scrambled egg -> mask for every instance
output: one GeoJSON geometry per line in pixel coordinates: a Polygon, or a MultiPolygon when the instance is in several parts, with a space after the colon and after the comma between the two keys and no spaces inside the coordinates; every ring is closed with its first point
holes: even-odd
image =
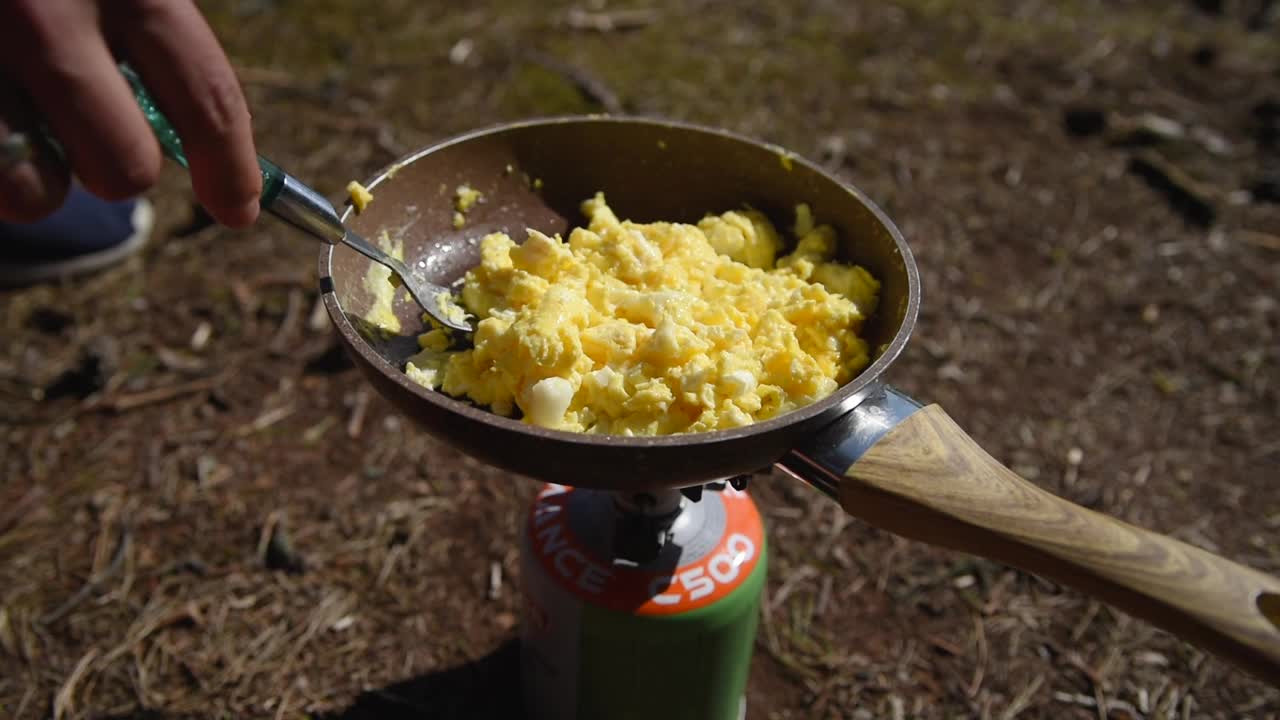
{"type": "MultiPolygon", "coordinates": [[[[400,284],[399,279],[388,267],[376,262],[371,262],[362,281],[364,287],[371,297],[371,305],[364,317],[368,322],[386,332],[394,334],[400,332],[401,324],[393,310],[395,293],[400,284]]],[[[377,238],[377,243],[382,250],[398,260],[404,261],[404,247],[402,239],[392,239],[384,229],[377,238]]]]}
{"type": "Polygon", "coordinates": [[[373,199],[373,194],[369,191],[360,183],[354,180],[349,182],[346,188],[350,199],[355,208],[357,214],[361,213],[373,199]]]}
{"type": "Polygon", "coordinates": [[[464,183],[456,188],[454,198],[455,211],[452,217],[452,224],[455,229],[461,229],[465,224],[465,215],[483,196],[483,194],[464,183]]]}
{"type": "Polygon", "coordinates": [[[816,225],[807,206],[797,208],[795,251],[780,257],[784,241],[763,213],[733,211],[706,217],[697,224],[621,222],[599,194],[582,205],[590,224],[573,230],[566,241],[531,230],[521,246],[501,232],[482,238],[480,265],[468,272],[460,295],[464,306],[479,317],[473,347],[454,351],[452,332],[438,325],[418,338],[421,350],[405,368],[413,380],[538,426],[591,433],[651,435],[733,428],[775,416],[826,397],[869,363],[868,347],[858,332],[878,301],[879,284],[864,268],[834,263],[834,229],[816,225]]]}
{"type": "Polygon", "coordinates": [[[455,189],[455,208],[460,212],[464,213],[468,211],[483,197],[482,193],[472,188],[468,185],[464,184],[455,189]]]}

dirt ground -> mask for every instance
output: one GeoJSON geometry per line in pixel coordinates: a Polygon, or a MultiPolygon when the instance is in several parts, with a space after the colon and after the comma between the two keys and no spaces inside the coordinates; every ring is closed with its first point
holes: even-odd
{"type": "MultiPolygon", "coordinates": [[[[892,379],[907,391],[942,405],[997,457],[1040,485],[1086,505],[1280,575],[1280,302],[1280,8],[1262,0],[1171,2],[897,0],[891,3],[710,1],[571,6],[536,1],[456,4],[383,0],[354,11],[346,1],[229,0],[204,4],[246,82],[262,151],[337,200],[343,186],[412,149],[477,126],[536,115],[612,110],[693,120],[755,135],[823,161],[883,205],[905,233],[923,272],[924,308],[916,336],[892,379]]],[[[493,689],[516,687],[517,532],[533,483],[496,472],[414,431],[345,362],[316,303],[315,244],[270,220],[240,234],[208,226],[193,209],[187,179],[171,167],[156,192],[159,232],[143,256],[83,282],[0,293],[0,716],[22,718],[328,717],[518,717],[518,708],[493,689]],[[504,580],[490,600],[492,567],[504,580]]],[[[909,542],[845,518],[835,504],[780,474],[754,484],[775,550],[749,692],[749,718],[1280,718],[1280,693],[1163,632],[1057,585],[982,560],[909,542]]]]}

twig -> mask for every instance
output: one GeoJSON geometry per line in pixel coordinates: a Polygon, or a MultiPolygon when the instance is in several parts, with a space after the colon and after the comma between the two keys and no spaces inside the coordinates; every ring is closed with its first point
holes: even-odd
{"type": "Polygon", "coordinates": [[[375,580],[374,588],[381,588],[389,577],[396,562],[403,551],[404,545],[394,545],[388,552],[384,560],[383,564],[375,580]]]}
{"type": "Polygon", "coordinates": [[[527,51],[526,55],[529,60],[569,80],[587,99],[600,105],[610,114],[620,114],[623,110],[622,104],[617,95],[601,80],[583,68],[566,63],[548,55],[535,51],[527,51]]]}
{"type": "Polygon", "coordinates": [[[288,677],[294,663],[301,652],[320,630],[331,628],[337,620],[346,615],[351,603],[351,599],[339,591],[333,591],[324,597],[308,619],[307,625],[291,648],[288,648],[279,665],[280,677],[288,677]]]}
{"type": "Polygon", "coordinates": [[[17,707],[14,717],[17,718],[21,718],[32,697],[35,695],[37,684],[36,682],[29,683],[23,696],[17,707]]]}
{"type": "Polygon", "coordinates": [[[1043,684],[1044,679],[1044,675],[1038,675],[1017,695],[1006,709],[1000,714],[1000,720],[1013,720],[1016,716],[1029,707],[1031,703],[1031,699],[1043,684]]]}
{"type": "Polygon", "coordinates": [[[1129,170],[1141,178],[1155,190],[1163,194],[1173,209],[1189,221],[1204,227],[1212,225],[1216,215],[1213,193],[1192,178],[1185,172],[1153,152],[1141,152],[1130,159],[1129,170]]]}
{"type": "Polygon", "coordinates": [[[287,306],[285,314],[277,331],[268,346],[270,352],[277,355],[283,355],[289,352],[292,348],[293,341],[301,326],[304,299],[302,291],[293,287],[288,294],[287,306]]]}
{"type": "Polygon", "coordinates": [[[489,583],[487,596],[489,600],[496,600],[499,596],[501,592],[502,582],[502,565],[495,561],[490,563],[489,583]]]}
{"type": "Polygon", "coordinates": [[[905,716],[904,703],[902,699],[896,695],[891,695],[889,699],[891,710],[891,715],[894,720],[904,720],[905,716]]]}
{"type": "Polygon", "coordinates": [[[886,554],[883,560],[884,569],[879,575],[876,582],[876,591],[880,593],[885,593],[892,570],[897,566],[896,559],[901,550],[905,547],[905,541],[894,537],[893,545],[886,554]]]}
{"type": "Polygon", "coordinates": [[[622,10],[610,12],[592,12],[573,7],[566,15],[565,22],[573,30],[584,30],[605,33],[644,28],[658,20],[658,13],[651,9],[622,10]]]}
{"type": "Polygon", "coordinates": [[[833,577],[829,574],[824,576],[819,594],[816,610],[817,615],[821,616],[825,616],[830,603],[833,587],[833,577]]]}
{"type": "Polygon", "coordinates": [[[1074,653],[1066,655],[1067,663],[1081,672],[1087,678],[1094,693],[1093,697],[1095,701],[1093,706],[1097,711],[1100,720],[1106,720],[1107,702],[1102,689],[1102,681],[1097,671],[1085,663],[1083,659],[1074,653]]]}
{"type": "Polygon", "coordinates": [[[347,424],[346,430],[349,437],[355,439],[359,437],[362,431],[365,417],[369,401],[369,394],[363,389],[355,392],[352,402],[352,412],[347,424]]]}
{"type": "Polygon", "coordinates": [[[1072,641],[1077,642],[1081,639],[1094,620],[1100,608],[1100,604],[1096,602],[1090,602],[1086,610],[1085,615],[1072,631],[1071,636],[1072,641]]]}
{"type": "Polygon", "coordinates": [[[292,687],[288,687],[285,691],[281,698],[280,703],[275,714],[275,720],[280,720],[285,716],[285,712],[291,698],[290,698],[292,687]]]}
{"type": "Polygon", "coordinates": [[[154,404],[161,403],[187,395],[214,389],[223,383],[229,374],[225,372],[215,376],[126,395],[119,395],[104,400],[98,405],[114,412],[123,412],[154,404]]]}
{"type": "Polygon", "coordinates": [[[1236,232],[1239,239],[1247,244],[1270,250],[1280,251],[1280,236],[1253,230],[1243,229],[1236,232]]]}
{"type": "Polygon", "coordinates": [[[1107,718],[1110,712],[1116,710],[1124,712],[1132,717],[1142,717],[1142,713],[1133,705],[1129,702],[1117,699],[1111,699],[1100,704],[1095,697],[1079,693],[1060,692],[1054,692],[1053,698],[1060,702],[1094,709],[1103,720],[1107,718]]]}
{"type": "Polygon", "coordinates": [[[262,431],[294,414],[296,407],[290,404],[284,406],[265,411],[259,415],[251,422],[238,428],[235,432],[235,437],[244,437],[262,431]]]}
{"type": "Polygon", "coordinates": [[[195,375],[203,375],[207,368],[207,364],[203,359],[186,354],[164,346],[157,346],[155,352],[157,358],[162,366],[170,370],[195,375]]]}
{"type": "Polygon", "coordinates": [[[771,611],[781,606],[784,602],[800,583],[808,579],[817,575],[818,571],[812,565],[804,565],[786,578],[775,594],[771,604],[767,609],[771,611]]]}
{"type": "Polygon", "coordinates": [[[131,626],[124,640],[103,657],[103,666],[109,665],[142,642],[157,630],[185,620],[197,625],[203,624],[203,617],[194,601],[189,601],[182,605],[174,608],[174,603],[159,603],[160,609],[149,612],[157,603],[151,603],[131,626]]]}
{"type": "Polygon", "coordinates": [[[981,687],[985,674],[985,669],[988,659],[988,645],[985,635],[985,630],[981,614],[974,614],[975,634],[978,656],[978,660],[971,683],[967,689],[967,693],[970,698],[976,697],[981,687]]]}
{"type": "Polygon", "coordinates": [[[4,534],[17,525],[19,521],[29,515],[30,507],[47,493],[42,485],[35,485],[22,496],[19,500],[0,515],[0,535],[4,534]]]}
{"type": "Polygon", "coordinates": [[[43,625],[48,625],[56,622],[63,618],[118,572],[123,566],[128,550],[131,544],[131,533],[127,525],[122,527],[120,540],[109,564],[98,576],[92,578],[66,601],[61,606],[39,618],[38,622],[43,625]]]}
{"type": "Polygon", "coordinates": [[[77,686],[87,672],[90,665],[97,656],[98,652],[96,647],[90,649],[79,661],[56,695],[53,704],[53,720],[61,720],[71,708],[74,694],[77,686]]]}

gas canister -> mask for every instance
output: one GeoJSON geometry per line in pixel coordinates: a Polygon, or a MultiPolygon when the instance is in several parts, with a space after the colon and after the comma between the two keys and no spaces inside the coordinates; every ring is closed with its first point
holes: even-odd
{"type": "Polygon", "coordinates": [[[532,504],[522,538],[522,680],[527,714],[538,720],[610,720],[628,718],[676,720],[735,720],[745,716],[745,690],[767,566],[767,547],[762,519],[748,492],[720,483],[720,490],[687,497],[678,491],[651,493],[615,493],[550,484],[542,487],[532,504]]]}

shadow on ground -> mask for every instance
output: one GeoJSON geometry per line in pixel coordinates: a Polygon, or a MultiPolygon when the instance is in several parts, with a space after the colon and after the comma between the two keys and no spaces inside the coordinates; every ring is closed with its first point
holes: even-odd
{"type": "Polygon", "coordinates": [[[477,718],[502,718],[510,720],[522,720],[526,717],[521,706],[519,678],[519,641],[511,639],[483,658],[470,663],[401,681],[379,689],[362,693],[348,709],[335,713],[319,716],[318,720],[385,720],[477,718]]]}
{"type": "MultiPolygon", "coordinates": [[[[347,709],[312,716],[316,720],[448,720],[501,718],[505,720],[527,720],[521,703],[519,665],[519,640],[512,638],[479,660],[401,681],[379,689],[362,692],[347,709]]],[[[155,711],[143,711],[124,715],[96,716],[95,720],[174,720],[178,717],[155,711]]]]}

